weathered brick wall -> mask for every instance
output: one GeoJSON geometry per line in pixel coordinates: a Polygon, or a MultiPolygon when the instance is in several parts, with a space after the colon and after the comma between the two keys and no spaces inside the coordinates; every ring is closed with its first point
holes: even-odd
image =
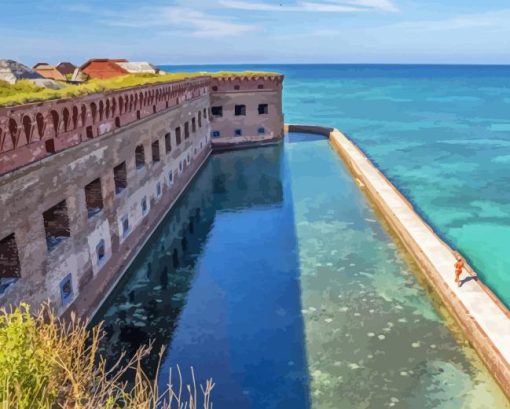
{"type": "Polygon", "coordinates": [[[283,136],[282,89],[283,76],[269,76],[265,77],[243,77],[211,78],[211,107],[222,107],[222,116],[211,115],[211,131],[220,133],[216,137],[227,138],[234,138],[238,136],[266,136],[279,137],[283,136]],[[245,106],[244,114],[236,115],[236,106],[245,106]],[[267,105],[267,112],[258,112],[263,105],[267,105]]]}
{"type": "MultiPolygon", "coordinates": [[[[116,272],[132,253],[143,237],[142,233],[158,222],[154,214],[172,203],[192,175],[188,169],[198,165],[210,148],[208,114],[209,94],[199,89],[195,95],[180,95],[179,105],[156,114],[104,135],[84,140],[73,146],[0,177],[0,239],[14,233],[21,267],[21,277],[0,296],[0,303],[4,305],[26,301],[36,306],[48,299],[61,314],[83,293],[95,294],[106,291],[116,272]],[[48,251],[43,213],[65,199],[70,236],[48,251]],[[101,182],[103,209],[90,217],[86,207],[85,186],[99,178],[101,182]],[[126,162],[127,188],[116,194],[113,168],[122,162],[126,162]],[[70,273],[73,296],[62,303],[62,282],[70,273]],[[177,143],[175,129],[191,123],[193,117],[196,121],[195,133],[189,124],[189,138],[182,133],[181,144],[177,143]],[[135,148],[141,145],[145,148],[145,168],[137,169],[135,165],[135,148]],[[159,145],[160,160],[153,163],[152,148],[156,140],[159,145]],[[128,216],[129,234],[123,234],[122,219],[128,216]],[[97,247],[101,240],[104,244],[104,256],[100,261],[97,247]],[[166,153],[167,133],[170,133],[171,151],[166,153]],[[145,199],[147,210],[143,211],[141,202],[145,199]]],[[[82,313],[93,306],[83,302],[79,305],[82,313]]],[[[89,302],[95,297],[88,296],[89,302]]]]}
{"type": "Polygon", "coordinates": [[[0,109],[0,175],[48,156],[120,128],[126,125],[176,106],[187,100],[208,94],[210,77],[199,77],[193,79],[161,84],[143,86],[103,93],[98,93],[80,97],[34,103],[0,109]]]}

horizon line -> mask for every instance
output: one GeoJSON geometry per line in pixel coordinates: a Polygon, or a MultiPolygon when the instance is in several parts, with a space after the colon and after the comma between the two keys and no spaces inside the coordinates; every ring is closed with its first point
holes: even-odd
{"type": "Polygon", "coordinates": [[[194,63],[182,64],[160,63],[155,64],[159,66],[173,66],[177,67],[182,66],[182,67],[191,66],[244,66],[248,65],[255,66],[266,66],[270,65],[274,66],[305,65],[361,65],[394,66],[483,66],[510,67],[510,63],[377,63],[371,62],[349,63],[338,63],[334,62],[328,63],[309,63],[303,62],[289,63],[275,62],[273,63],[194,63]]]}

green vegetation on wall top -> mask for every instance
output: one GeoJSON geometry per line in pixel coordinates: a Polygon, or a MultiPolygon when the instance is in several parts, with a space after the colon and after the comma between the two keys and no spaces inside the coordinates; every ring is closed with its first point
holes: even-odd
{"type": "Polygon", "coordinates": [[[241,77],[272,76],[281,74],[268,72],[218,72],[214,73],[204,72],[196,72],[194,73],[167,73],[162,75],[154,74],[132,74],[104,80],[92,80],[77,85],[73,84],[63,83],[63,88],[56,90],[39,87],[27,80],[22,80],[13,85],[0,80],[0,106],[13,106],[33,102],[75,97],[85,95],[151,84],[171,82],[203,76],[218,77],[241,77]]]}

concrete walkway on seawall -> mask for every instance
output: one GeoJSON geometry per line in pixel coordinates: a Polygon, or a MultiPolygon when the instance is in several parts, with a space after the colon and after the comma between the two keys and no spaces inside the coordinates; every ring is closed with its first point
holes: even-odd
{"type": "MultiPolygon", "coordinates": [[[[291,132],[320,133],[329,137],[332,144],[337,150],[358,181],[359,185],[369,196],[422,269],[428,280],[440,296],[442,300],[464,331],[466,336],[473,345],[506,394],[510,397],[510,315],[508,309],[477,279],[466,280],[460,289],[454,281],[454,270],[455,258],[452,249],[440,239],[415,211],[408,201],[374,165],[353,142],[337,129],[294,125],[288,125],[287,129],[291,132]]],[[[462,278],[475,274],[468,265],[462,278]]]]}

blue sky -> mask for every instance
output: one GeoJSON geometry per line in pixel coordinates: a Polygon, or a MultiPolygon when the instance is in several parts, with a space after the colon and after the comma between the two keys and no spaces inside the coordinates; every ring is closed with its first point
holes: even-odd
{"type": "Polygon", "coordinates": [[[369,0],[149,0],[142,1],[118,0],[61,1],[54,0],[0,0],[0,57],[19,60],[29,65],[42,61],[54,63],[65,59],[79,64],[92,57],[123,57],[133,60],[148,60],[158,64],[283,63],[510,63],[510,2],[506,0],[369,0]]]}

